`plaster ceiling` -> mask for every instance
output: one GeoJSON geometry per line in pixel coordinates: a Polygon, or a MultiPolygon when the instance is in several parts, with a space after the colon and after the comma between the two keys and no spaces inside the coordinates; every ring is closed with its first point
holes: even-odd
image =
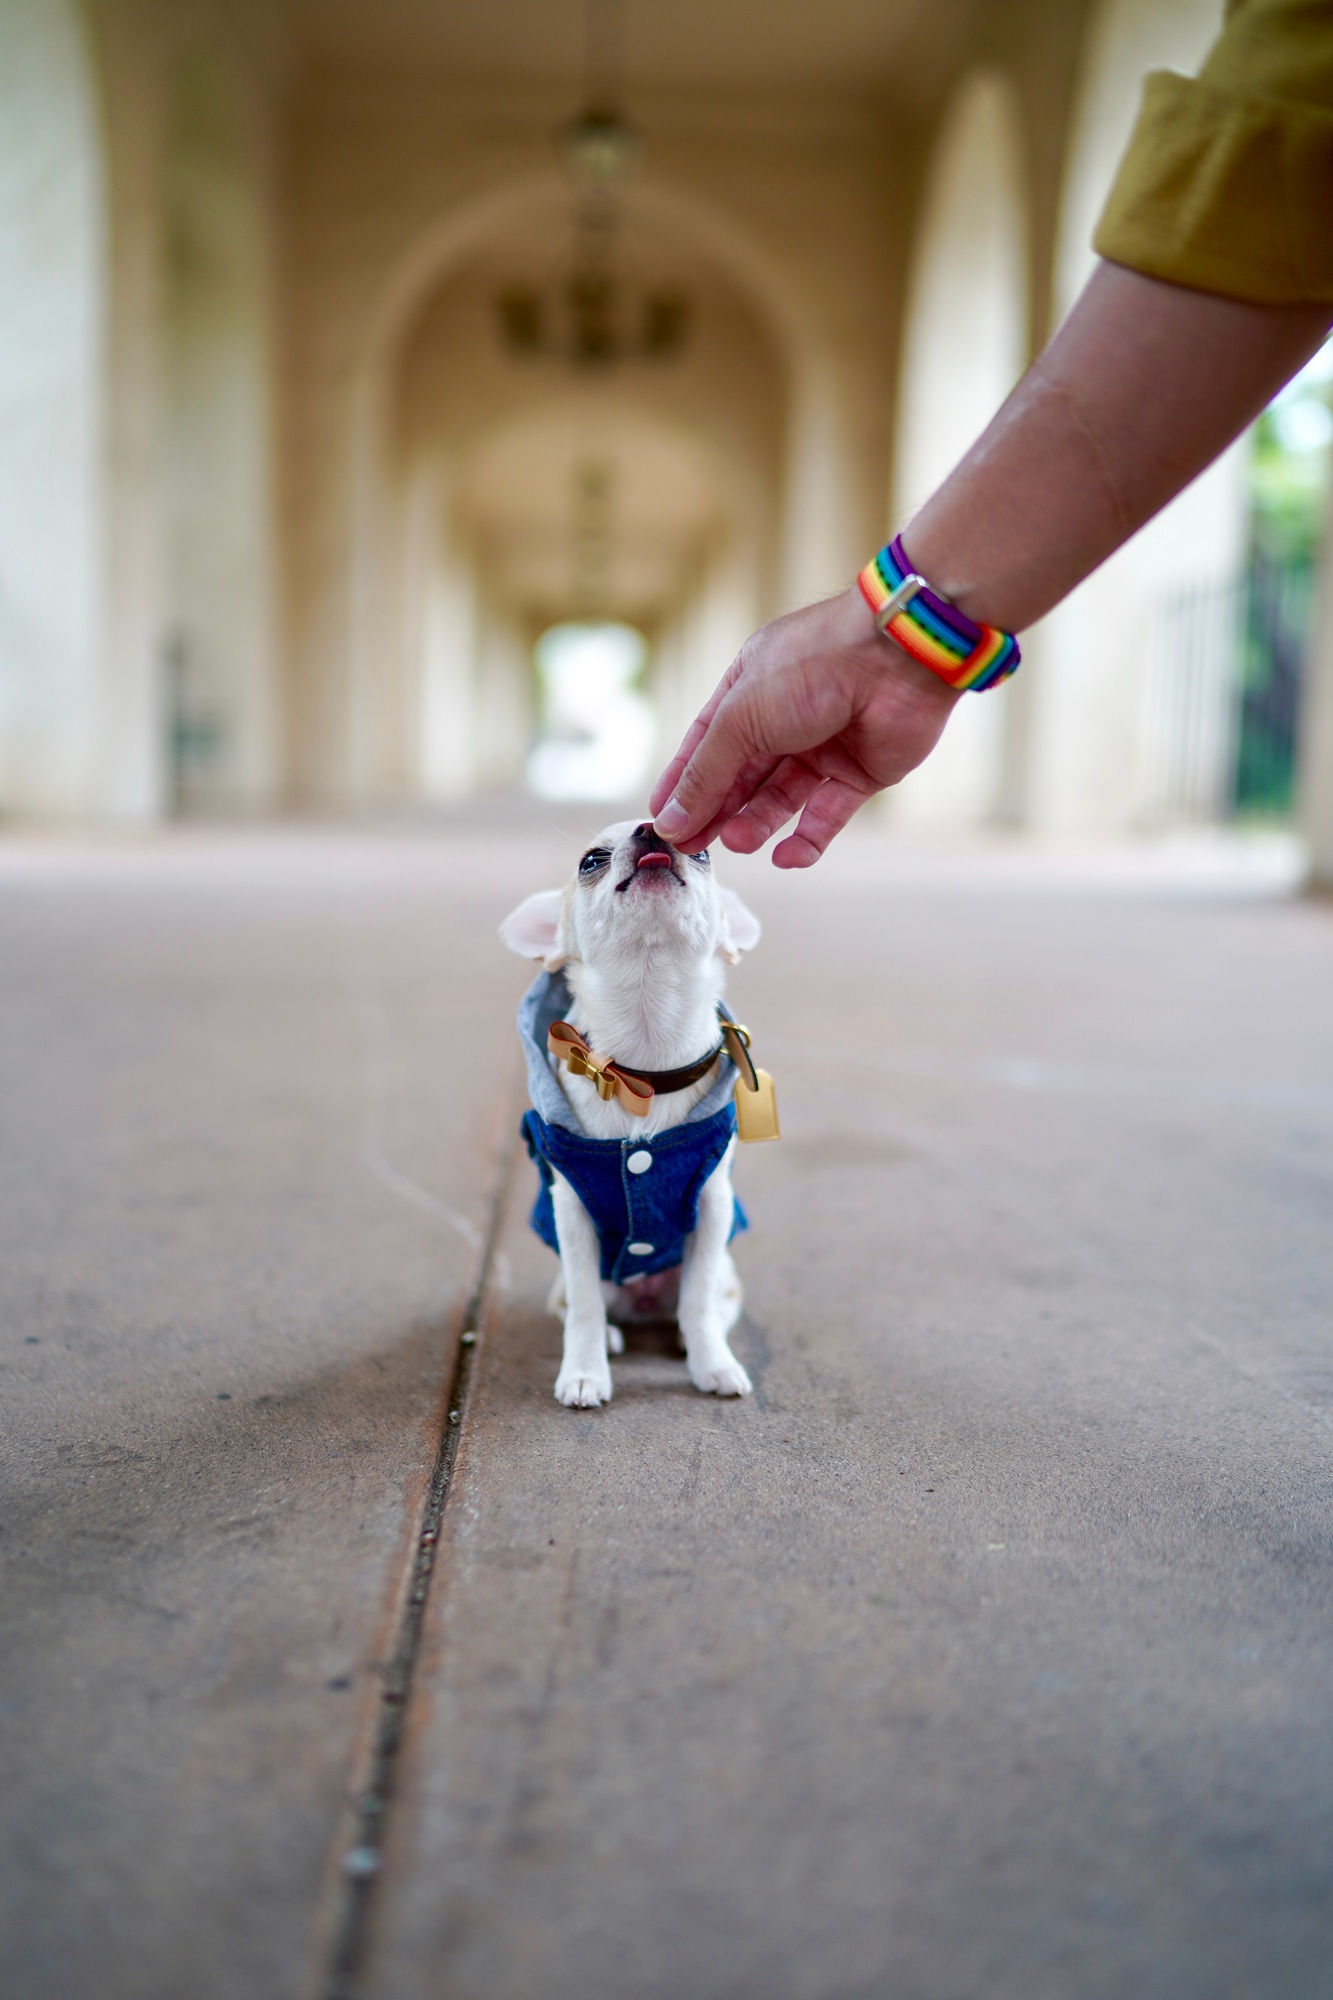
{"type": "Polygon", "coordinates": [[[684,594],[691,560],[724,538],[729,524],[729,486],[715,454],[686,430],[655,421],[631,408],[591,428],[584,410],[568,404],[491,433],[462,471],[457,498],[458,514],[484,558],[492,589],[529,614],[539,609],[557,617],[579,600],[580,538],[596,540],[597,550],[586,548],[602,612],[652,622],[684,594]],[[583,474],[595,470],[604,486],[605,526],[581,518],[576,496],[583,474]]]}
{"type": "MultiPolygon", "coordinates": [[[[624,0],[624,87],[631,97],[636,88],[753,88],[858,90],[890,75],[908,37],[947,38],[973,10],[966,0],[665,0],[624,0]]],[[[458,75],[504,83],[552,85],[578,91],[585,29],[585,0],[394,0],[289,0],[296,37],[307,56],[322,62],[427,65],[458,75]]]]}

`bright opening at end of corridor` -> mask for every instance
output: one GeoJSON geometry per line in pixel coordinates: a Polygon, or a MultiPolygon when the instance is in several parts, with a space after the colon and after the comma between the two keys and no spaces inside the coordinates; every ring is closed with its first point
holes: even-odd
{"type": "Polygon", "coordinates": [[[527,781],[539,797],[555,800],[616,800],[636,797],[646,788],[655,745],[655,719],[651,704],[638,687],[648,650],[644,636],[628,625],[609,623],[569,623],[552,627],[537,641],[534,656],[541,688],[542,736],[526,760],[527,781]]]}

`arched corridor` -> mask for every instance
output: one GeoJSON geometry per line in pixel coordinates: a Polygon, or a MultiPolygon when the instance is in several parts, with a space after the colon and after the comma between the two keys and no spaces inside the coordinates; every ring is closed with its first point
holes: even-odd
{"type": "MultiPolygon", "coordinates": [[[[518,784],[545,724],[532,647],[542,628],[573,616],[626,617],[648,642],[638,691],[655,710],[655,757],[670,747],[746,632],[768,615],[839,587],[953,462],[1084,280],[1091,227],[1148,66],[1197,62],[1214,26],[1215,0],[1060,7],[1034,0],[974,19],[948,4],[910,25],[859,0],[826,21],[778,11],[763,51],[684,27],[675,43],[631,5],[616,79],[627,137],[606,184],[587,182],[569,137],[580,100],[577,8],[532,17],[524,37],[345,4],[128,14],[104,0],[8,1],[5,254],[26,309],[6,327],[8,637],[0,664],[0,811],[61,817],[403,808],[518,784]],[[55,447],[27,474],[43,397],[60,405],[55,447]],[[63,218],[35,253],[28,214],[40,191],[63,218]]],[[[1014,826],[1089,832],[1224,819],[1234,810],[1251,499],[1247,447],[1239,446],[1027,642],[1029,670],[993,704],[965,704],[938,755],[881,814],[902,829],[1014,826]]],[[[1301,810],[1319,825],[1323,763],[1311,749],[1301,810]]]]}
{"type": "MultiPolygon", "coordinates": [[[[745,1399],[700,1394],[671,1319],[635,1312],[600,1408],[558,1405],[551,1251],[535,1234],[514,1013],[534,969],[501,948],[504,913],[580,878],[630,890],[589,848],[628,815],[748,632],[846,587],[982,429],[1080,291],[1094,218],[1151,65],[1195,66],[1222,0],[678,0],[0,0],[0,1988],[12,2000],[1325,2000],[1333,1954],[1333,1521],[1328,1464],[1333,911],[1307,885],[1333,883],[1333,560],[1317,535],[1333,460],[1333,347],[1290,384],[1243,441],[1034,631],[1015,680],[958,704],[936,758],[856,818],[812,872],[635,838],[646,894],[718,878],[758,923],[698,932],[694,1060],[597,1043],[655,1096],[718,1084],[714,980],[778,1087],[781,1144],[725,1146],[750,1222],[735,1244],[745,1399]]],[[[674,1175],[666,1120],[612,1142],[607,1180],[674,1175]]],[[[631,1009],[654,1029],[679,966],[646,953],[631,1009]]]]}
{"type": "Polygon", "coordinates": [[[562,315],[580,257],[577,202],[560,192],[531,200],[438,281],[404,330],[392,358],[391,438],[382,460],[384,549],[377,598],[397,601],[391,623],[401,636],[396,672],[380,643],[368,668],[374,682],[358,705],[359,733],[383,735],[381,791],[444,796],[519,779],[535,727],[532,647],[541,630],[570,618],[626,619],[650,640],[649,688],[664,719],[658,749],[707,693],[701,671],[671,674],[672,631],[695,615],[720,573],[743,575],[729,639],[734,648],[759,618],[766,595],[763,559],[775,546],[788,386],[783,351],[752,302],[676,220],[664,222],[640,195],[618,214],[613,339],[632,339],[648,301],[678,299],[685,324],[679,349],[599,360],[522,348],[504,333],[503,305],[535,272],[553,341],[572,338],[562,315]]]}
{"type": "MultiPolygon", "coordinates": [[[[678,187],[647,174],[615,202],[613,282],[628,326],[654,297],[680,302],[683,330],[678,350],[597,361],[522,351],[511,346],[501,312],[506,295],[534,286],[554,311],[578,269],[581,198],[571,187],[526,179],[469,204],[388,259],[350,395],[354,429],[322,501],[336,515],[325,534],[350,536],[344,695],[328,649],[314,662],[299,698],[328,763],[342,764],[357,797],[381,801],[514,779],[534,724],[530,644],[544,624],[590,608],[632,618],[649,636],[660,745],[673,741],[711,684],[713,666],[770,610],[839,581],[860,548],[848,518],[848,493],[871,482],[852,445],[827,340],[779,262],[757,238],[678,187]],[[587,541],[588,481],[602,486],[606,575],[592,587],[575,573],[574,544],[587,541]],[[466,754],[420,737],[422,688],[437,715],[444,683],[466,754]],[[434,662],[423,678],[423,633],[430,633],[434,662]]],[[[328,571],[317,570],[295,608],[324,601],[328,571]]]]}

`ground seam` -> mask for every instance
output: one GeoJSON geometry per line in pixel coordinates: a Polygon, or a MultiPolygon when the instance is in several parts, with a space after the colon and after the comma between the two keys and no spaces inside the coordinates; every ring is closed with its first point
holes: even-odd
{"type": "Polygon", "coordinates": [[[395,1621],[393,1650],[385,1666],[372,1744],[352,1816],[350,1838],[341,1857],[341,1879],[331,1947],[317,1991],[323,2000],[359,2000],[376,1894],[381,1872],[388,1814],[394,1797],[398,1762],[422,1636],[442,1521],[456,1462],[481,1328],[496,1274],[498,1247],[516,1149],[511,1137],[500,1155],[488,1221],[459,1331],[453,1371],[443,1408],[436,1455],[422,1508],[406,1590],[395,1621]]]}

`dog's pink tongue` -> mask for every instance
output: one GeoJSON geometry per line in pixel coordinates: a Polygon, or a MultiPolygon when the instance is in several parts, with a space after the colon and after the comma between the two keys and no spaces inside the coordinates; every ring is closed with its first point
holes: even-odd
{"type": "Polygon", "coordinates": [[[641,870],[650,867],[664,867],[669,868],[671,864],[671,858],[668,854],[658,851],[651,851],[641,856],[636,867],[641,870]]]}

